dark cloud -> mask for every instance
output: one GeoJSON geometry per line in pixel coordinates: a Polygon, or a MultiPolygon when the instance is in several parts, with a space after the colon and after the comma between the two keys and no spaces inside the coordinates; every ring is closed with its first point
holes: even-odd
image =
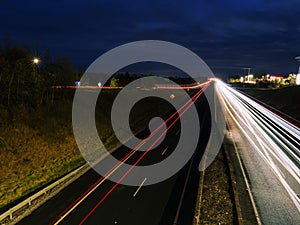
{"type": "Polygon", "coordinates": [[[33,46],[37,41],[42,48],[50,48],[54,55],[70,56],[77,65],[87,66],[97,57],[105,51],[124,43],[137,40],[152,39],[171,41],[185,46],[194,51],[208,63],[219,74],[242,71],[241,67],[250,67],[274,73],[288,73],[297,71],[297,62],[293,60],[295,56],[300,55],[300,23],[297,18],[300,12],[300,2],[296,0],[283,1],[279,0],[253,0],[249,1],[235,0],[215,0],[205,1],[187,0],[183,1],[157,0],[116,1],[112,0],[100,1],[95,0],[89,1],[69,1],[65,0],[47,1],[11,1],[5,0],[1,2],[0,15],[0,24],[3,37],[8,31],[16,42],[26,43],[33,46]]]}

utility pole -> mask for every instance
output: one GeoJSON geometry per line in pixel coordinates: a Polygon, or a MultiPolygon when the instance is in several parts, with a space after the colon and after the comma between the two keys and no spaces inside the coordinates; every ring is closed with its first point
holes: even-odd
{"type": "Polygon", "coordinates": [[[248,74],[246,75],[249,75],[251,70],[251,68],[243,68],[244,70],[248,70],[248,74]]]}
{"type": "MultiPolygon", "coordinates": [[[[300,61],[300,56],[298,56],[296,57],[295,58],[299,63],[300,61]]],[[[300,74],[300,67],[299,65],[298,74],[300,74]]]]}

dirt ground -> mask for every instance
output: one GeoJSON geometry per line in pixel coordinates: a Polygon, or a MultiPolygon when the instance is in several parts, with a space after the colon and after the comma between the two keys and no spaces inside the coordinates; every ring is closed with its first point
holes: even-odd
{"type": "Polygon", "coordinates": [[[231,224],[235,224],[234,208],[233,197],[230,178],[229,175],[229,171],[227,167],[227,163],[225,155],[224,150],[222,149],[212,164],[205,170],[203,191],[202,194],[202,202],[200,212],[200,224],[203,225],[212,224],[216,225],[231,224]]]}

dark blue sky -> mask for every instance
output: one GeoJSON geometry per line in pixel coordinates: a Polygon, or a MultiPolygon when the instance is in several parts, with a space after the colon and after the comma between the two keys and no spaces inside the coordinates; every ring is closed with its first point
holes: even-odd
{"type": "Polygon", "coordinates": [[[1,39],[3,39],[6,33],[10,33],[11,37],[14,42],[27,44],[32,47],[37,43],[41,49],[50,48],[52,55],[71,57],[75,65],[84,69],[99,56],[112,48],[125,43],[138,40],[152,39],[170,41],[184,46],[196,52],[213,70],[218,75],[231,75],[243,73],[242,67],[252,67],[254,72],[266,72],[286,75],[297,71],[299,63],[294,58],[300,54],[300,0],[292,0],[188,0],[182,1],[150,0],[146,1],[140,0],[133,1],[95,0],[78,1],[74,0],[59,0],[45,1],[29,0],[25,1],[1,0],[0,15],[1,39]]]}

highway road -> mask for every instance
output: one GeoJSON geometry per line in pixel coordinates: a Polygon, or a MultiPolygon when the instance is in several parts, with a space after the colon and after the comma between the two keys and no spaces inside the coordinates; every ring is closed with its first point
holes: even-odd
{"type": "MultiPolygon", "coordinates": [[[[72,183],[51,199],[18,223],[19,225],[50,224],[100,224],[107,225],[111,224],[150,225],[174,224],[183,225],[192,224],[194,211],[194,207],[196,203],[199,178],[198,166],[209,136],[210,116],[207,103],[201,91],[196,91],[194,97],[199,114],[201,129],[198,145],[194,155],[185,166],[178,173],[166,180],[156,184],[146,186],[142,185],[147,181],[147,176],[142,180],[139,187],[133,186],[128,186],[116,183],[102,177],[91,169],[72,183]]],[[[146,165],[161,161],[170,155],[176,146],[180,132],[180,124],[175,121],[179,114],[177,113],[167,124],[170,128],[161,144],[142,158],[139,165],[146,165]]],[[[112,153],[116,158],[120,159],[129,154],[130,156],[126,158],[126,163],[134,165],[143,154],[144,152],[136,152],[130,154],[132,150],[122,145],[112,153]]],[[[146,140],[142,147],[146,149],[159,137],[159,133],[146,140]]],[[[139,137],[147,137],[149,134],[149,130],[145,129],[138,134],[139,137]]],[[[169,113],[164,116],[166,120],[173,114],[169,113]]],[[[119,167],[116,167],[112,172],[117,173],[119,167]]]]}
{"type": "Polygon", "coordinates": [[[299,224],[300,220],[300,129],[280,116],[273,112],[263,105],[231,87],[220,81],[217,81],[217,87],[226,108],[229,128],[233,142],[235,143],[237,154],[240,156],[242,165],[245,169],[246,177],[249,183],[248,191],[252,197],[252,202],[257,214],[259,224],[299,224]]]}
{"type": "MultiPolygon", "coordinates": [[[[194,155],[182,170],[165,181],[152,185],[145,186],[147,176],[140,180],[140,186],[127,186],[109,181],[99,175],[91,169],[78,179],[27,217],[22,220],[17,224],[108,224],[132,224],[155,225],[180,224],[184,225],[192,224],[194,209],[196,202],[199,177],[198,166],[209,137],[210,119],[210,112],[206,101],[200,90],[195,92],[194,98],[199,114],[201,129],[198,145],[194,155]]],[[[216,94],[222,99],[230,134],[235,147],[236,153],[229,153],[240,158],[241,167],[245,171],[243,175],[247,182],[247,189],[254,212],[257,218],[257,224],[299,224],[300,218],[300,128],[294,125],[256,101],[216,79],[210,80],[216,83],[217,90],[216,94]]],[[[176,121],[181,114],[173,114],[169,112],[164,117],[169,128],[165,138],[160,145],[146,154],[142,152],[137,152],[122,146],[112,153],[116,158],[121,159],[125,157],[126,163],[133,165],[148,165],[161,161],[170,155],[177,144],[181,128],[176,121]]],[[[158,133],[143,143],[142,148],[146,149],[159,139],[162,133],[158,133]]],[[[136,136],[145,137],[149,136],[149,130],[145,129],[136,136]]],[[[120,165],[110,170],[117,174],[120,165]]],[[[181,119],[185,119],[183,114],[181,119]]]]}

